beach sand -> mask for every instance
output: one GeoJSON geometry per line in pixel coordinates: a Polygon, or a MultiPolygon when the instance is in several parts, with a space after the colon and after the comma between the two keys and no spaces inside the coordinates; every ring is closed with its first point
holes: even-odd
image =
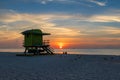
{"type": "Polygon", "coordinates": [[[120,56],[106,55],[80,55],[76,54],[74,55],[70,54],[66,55],[50,55],[32,56],[16,56],[16,53],[2,52],[0,54],[0,80],[120,80],[120,56]]]}

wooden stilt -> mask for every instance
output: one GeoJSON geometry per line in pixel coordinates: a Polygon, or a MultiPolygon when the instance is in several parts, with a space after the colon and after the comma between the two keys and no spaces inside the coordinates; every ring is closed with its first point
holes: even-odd
{"type": "Polygon", "coordinates": [[[25,47],[25,49],[24,53],[26,54],[27,50],[27,47],[25,47]]]}
{"type": "Polygon", "coordinates": [[[51,50],[49,45],[44,45],[40,46],[25,46],[25,52],[24,50],[25,55],[27,53],[33,53],[34,55],[45,54],[54,54],[53,51],[54,50],[51,50]]]}

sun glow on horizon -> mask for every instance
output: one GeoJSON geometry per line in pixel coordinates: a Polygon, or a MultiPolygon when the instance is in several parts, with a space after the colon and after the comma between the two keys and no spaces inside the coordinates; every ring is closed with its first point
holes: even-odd
{"type": "Polygon", "coordinates": [[[59,42],[58,45],[60,49],[63,49],[64,44],[61,42],[59,42]]]}

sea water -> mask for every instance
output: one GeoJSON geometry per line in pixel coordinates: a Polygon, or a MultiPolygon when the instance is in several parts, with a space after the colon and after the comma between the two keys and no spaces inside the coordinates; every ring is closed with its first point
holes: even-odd
{"type": "MultiPolygon", "coordinates": [[[[120,49],[54,49],[54,53],[63,54],[63,52],[67,52],[69,54],[82,54],[95,55],[120,55],[120,49]]],[[[0,49],[0,52],[24,52],[24,49],[0,49]]]]}
{"type": "Polygon", "coordinates": [[[69,54],[82,54],[95,55],[93,54],[98,55],[120,55],[120,49],[56,49],[56,52],[60,53],[67,52],[69,54]]]}

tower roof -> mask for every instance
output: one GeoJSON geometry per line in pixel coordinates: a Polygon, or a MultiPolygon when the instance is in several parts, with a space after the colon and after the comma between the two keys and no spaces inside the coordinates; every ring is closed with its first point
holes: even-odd
{"type": "Polygon", "coordinates": [[[32,30],[27,30],[22,32],[23,35],[28,34],[32,34],[45,35],[50,35],[50,33],[44,33],[39,29],[30,29],[32,30]]]}

